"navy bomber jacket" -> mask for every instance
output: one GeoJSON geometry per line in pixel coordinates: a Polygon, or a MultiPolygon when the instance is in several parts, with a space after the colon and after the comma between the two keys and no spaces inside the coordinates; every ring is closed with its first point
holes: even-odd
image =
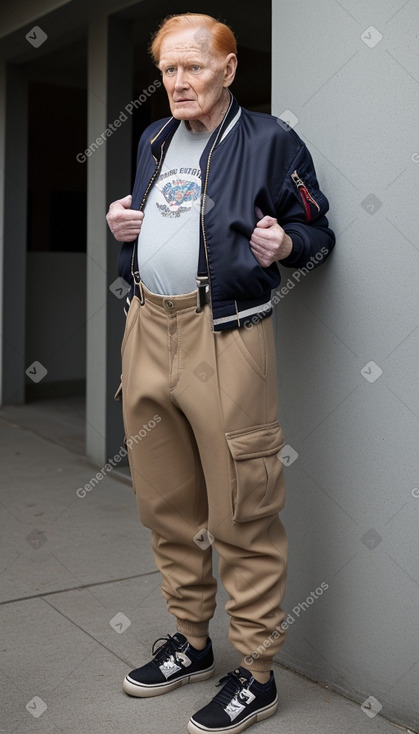
{"type": "MultiPolygon", "coordinates": [[[[272,314],[271,291],[280,284],[281,275],[276,263],[267,268],[261,267],[250,249],[250,237],[261,214],[275,217],[292,240],[292,253],[279,264],[296,269],[301,268],[311,262],[313,267],[323,263],[334,246],[335,238],[325,215],[328,210],[328,201],[319,188],[311,155],[303,142],[293,130],[273,116],[246,110],[231,96],[230,106],[223,120],[210,137],[200,160],[202,174],[199,275],[203,283],[207,282],[215,331],[247,325],[254,318],[263,318],[272,314]]],[[[137,170],[132,196],[132,208],[143,210],[149,192],[161,169],[168,145],[180,122],[172,117],[152,123],[141,136],[138,147],[137,170]]],[[[137,241],[122,244],[118,268],[119,274],[131,287],[127,300],[129,305],[139,279],[136,252],[137,241]]]]}

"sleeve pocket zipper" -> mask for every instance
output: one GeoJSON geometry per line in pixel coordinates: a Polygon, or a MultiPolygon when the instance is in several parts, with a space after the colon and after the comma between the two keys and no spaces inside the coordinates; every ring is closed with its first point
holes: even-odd
{"type": "Polygon", "coordinates": [[[291,178],[296,186],[300,194],[301,199],[305,209],[307,221],[310,221],[312,217],[310,206],[310,203],[315,206],[320,213],[320,206],[314,199],[309,192],[303,180],[299,176],[296,170],[291,174],[291,178]]]}

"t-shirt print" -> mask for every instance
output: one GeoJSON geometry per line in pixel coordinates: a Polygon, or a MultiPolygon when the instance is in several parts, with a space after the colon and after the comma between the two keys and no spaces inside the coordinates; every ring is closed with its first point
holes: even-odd
{"type": "Polygon", "coordinates": [[[200,170],[195,168],[181,168],[179,169],[173,169],[160,177],[156,187],[156,205],[160,213],[164,217],[180,217],[184,214],[191,211],[191,207],[198,208],[201,190],[200,177],[200,170]]]}

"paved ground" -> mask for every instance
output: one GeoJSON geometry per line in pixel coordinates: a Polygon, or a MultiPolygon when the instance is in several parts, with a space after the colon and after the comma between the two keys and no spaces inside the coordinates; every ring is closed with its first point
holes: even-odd
{"type": "MultiPolygon", "coordinates": [[[[211,680],[191,685],[154,699],[132,699],[121,691],[121,681],[127,670],[148,660],[152,641],[175,628],[166,611],[149,546],[148,531],[139,525],[132,489],[124,476],[112,472],[84,497],[77,496],[77,489],[85,486],[98,470],[83,457],[83,406],[81,400],[66,401],[48,401],[0,410],[1,502],[0,619],[1,652],[0,691],[0,733],[13,734],[184,734],[189,716],[213,697],[217,680],[238,662],[227,640],[227,619],[223,610],[226,597],[220,588],[217,612],[211,630],[216,656],[215,676],[211,680]]],[[[251,729],[261,734],[287,733],[310,734],[395,734],[399,729],[378,715],[370,719],[359,705],[275,664],[276,677],[280,693],[280,707],[277,715],[251,729]]]]}

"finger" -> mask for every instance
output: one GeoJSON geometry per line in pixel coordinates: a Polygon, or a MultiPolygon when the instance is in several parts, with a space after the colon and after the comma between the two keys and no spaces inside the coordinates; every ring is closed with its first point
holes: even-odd
{"type": "Polygon", "coordinates": [[[141,230],[141,226],[132,226],[128,228],[124,227],[123,230],[128,232],[131,233],[136,233],[138,234],[141,230]]]}
{"type": "Polygon", "coordinates": [[[274,256],[276,251],[276,247],[271,244],[273,243],[265,243],[251,242],[250,245],[252,250],[258,253],[261,257],[270,258],[274,256]]]}
{"type": "Polygon", "coordinates": [[[254,256],[258,263],[261,267],[266,267],[268,263],[267,259],[266,259],[258,254],[257,252],[253,252],[254,256]]]}
{"type": "Polygon", "coordinates": [[[132,202],[132,196],[130,195],[128,195],[115,202],[120,204],[125,208],[131,208],[132,202]]]}
{"type": "Polygon", "coordinates": [[[258,253],[261,256],[268,256],[271,254],[269,249],[263,246],[256,243],[254,244],[251,243],[251,249],[254,253],[258,253]]]}
{"type": "Polygon", "coordinates": [[[139,232],[142,226],[143,216],[134,218],[133,215],[136,213],[130,213],[130,219],[125,218],[127,212],[125,211],[118,214],[109,216],[107,219],[110,226],[113,231],[119,231],[117,232],[126,231],[135,231],[139,232]]]}
{"type": "Polygon", "coordinates": [[[268,248],[264,246],[257,243],[251,243],[251,248],[261,254],[265,254],[264,253],[269,255],[271,250],[268,248]]]}
{"type": "Polygon", "coordinates": [[[119,235],[121,235],[123,239],[124,238],[129,236],[136,237],[140,234],[141,228],[128,228],[130,229],[124,228],[120,228],[122,229],[118,230],[119,235]]]}
{"type": "Polygon", "coordinates": [[[257,222],[256,227],[263,228],[268,228],[276,224],[277,224],[277,219],[272,217],[268,215],[265,215],[261,220],[257,222]]]}
{"type": "Polygon", "coordinates": [[[141,228],[130,228],[122,227],[116,229],[114,234],[120,239],[123,240],[129,238],[136,238],[140,234],[141,228]]]}
{"type": "Polygon", "coordinates": [[[132,242],[136,240],[138,236],[139,233],[128,233],[123,236],[118,235],[116,239],[121,242],[132,242]]]}
{"type": "Polygon", "coordinates": [[[262,247],[268,247],[273,241],[269,234],[269,230],[264,230],[255,230],[252,235],[250,241],[253,245],[254,244],[258,245],[262,247]]]}
{"type": "Polygon", "coordinates": [[[124,216],[126,213],[127,217],[126,221],[129,222],[133,222],[137,224],[141,222],[144,217],[144,212],[140,211],[136,211],[131,210],[124,212],[124,216]]]}
{"type": "Polygon", "coordinates": [[[132,200],[131,194],[119,200],[112,202],[109,207],[109,212],[114,212],[115,210],[124,211],[129,211],[131,206],[132,200]]]}
{"type": "Polygon", "coordinates": [[[135,213],[135,216],[131,216],[131,218],[125,220],[121,220],[121,226],[126,227],[133,227],[137,228],[141,226],[144,216],[143,212],[137,212],[139,213],[135,213]]]}

